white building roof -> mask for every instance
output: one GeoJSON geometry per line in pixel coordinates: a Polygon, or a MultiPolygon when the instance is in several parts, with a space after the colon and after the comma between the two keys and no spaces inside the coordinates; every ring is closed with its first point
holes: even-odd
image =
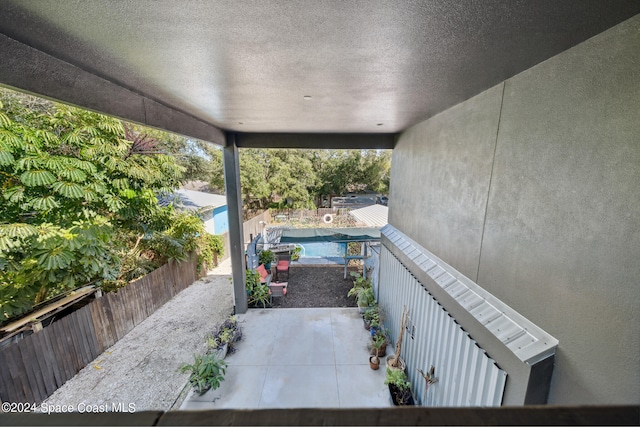
{"type": "Polygon", "coordinates": [[[191,190],[180,189],[175,191],[176,198],[179,198],[179,204],[186,209],[191,210],[199,210],[203,208],[207,208],[214,209],[223,206],[227,204],[226,196],[191,190]]]}
{"type": "Polygon", "coordinates": [[[357,221],[365,224],[369,227],[376,227],[381,228],[388,224],[388,207],[380,204],[374,204],[366,207],[349,211],[349,212],[357,221]]]}

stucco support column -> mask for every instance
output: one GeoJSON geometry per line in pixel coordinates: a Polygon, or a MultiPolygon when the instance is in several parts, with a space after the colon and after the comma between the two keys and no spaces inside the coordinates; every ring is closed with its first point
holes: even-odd
{"type": "Polygon", "coordinates": [[[245,272],[244,241],[242,207],[240,180],[239,155],[235,134],[231,133],[226,133],[226,145],[223,150],[224,177],[228,211],[230,256],[232,265],[232,274],[234,290],[234,297],[235,313],[240,314],[247,312],[247,296],[245,288],[245,272]]]}

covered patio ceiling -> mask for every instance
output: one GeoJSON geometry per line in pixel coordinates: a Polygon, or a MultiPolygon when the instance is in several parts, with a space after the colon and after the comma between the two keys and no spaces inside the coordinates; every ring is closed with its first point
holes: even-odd
{"type": "Polygon", "coordinates": [[[393,135],[583,41],[640,12],[640,2],[633,0],[482,0],[388,0],[263,0],[259,1],[91,0],[3,0],[0,4],[0,83],[131,120],[225,145],[224,131],[237,132],[237,146],[273,146],[273,134],[306,134],[307,138],[280,135],[280,145],[315,148],[325,141],[309,134],[346,135],[339,148],[359,148],[366,145],[392,147],[393,135]]]}

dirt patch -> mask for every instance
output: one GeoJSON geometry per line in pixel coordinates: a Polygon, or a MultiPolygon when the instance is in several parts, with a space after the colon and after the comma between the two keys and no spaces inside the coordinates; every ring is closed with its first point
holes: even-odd
{"type": "MultiPolygon", "coordinates": [[[[357,307],[354,296],[350,298],[346,295],[353,285],[353,280],[348,272],[355,271],[362,272],[362,268],[349,267],[346,280],[344,277],[344,266],[338,265],[334,266],[296,266],[290,267],[289,272],[287,295],[283,298],[273,298],[273,308],[300,308],[323,307],[357,307]]],[[[286,273],[277,278],[286,280],[286,273]]]]}

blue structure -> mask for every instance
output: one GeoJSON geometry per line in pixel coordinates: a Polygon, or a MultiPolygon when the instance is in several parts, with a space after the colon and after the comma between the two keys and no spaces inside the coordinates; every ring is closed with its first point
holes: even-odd
{"type": "Polygon", "coordinates": [[[206,231],[212,234],[223,234],[229,230],[228,211],[226,200],[226,196],[191,190],[180,189],[174,192],[174,202],[176,207],[192,211],[197,213],[204,223],[206,231]]]}
{"type": "Polygon", "coordinates": [[[227,208],[226,204],[223,206],[219,206],[213,210],[214,234],[221,234],[226,233],[229,229],[227,208]]]}

